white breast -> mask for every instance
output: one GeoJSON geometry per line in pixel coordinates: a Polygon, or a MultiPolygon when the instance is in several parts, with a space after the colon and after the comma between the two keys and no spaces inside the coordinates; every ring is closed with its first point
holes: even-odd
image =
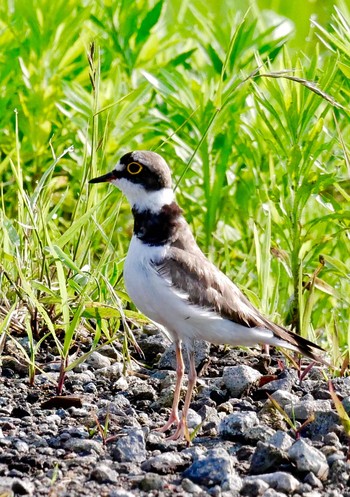
{"type": "Polygon", "coordinates": [[[167,248],[163,246],[161,247],[147,245],[142,242],[134,235],[132,238],[124,265],[124,279],[127,292],[140,311],[153,320],[163,324],[162,320],[161,305],[158,300],[159,293],[161,292],[161,287],[165,285],[163,281],[152,267],[151,262],[156,262],[160,260],[165,256],[167,248]]]}

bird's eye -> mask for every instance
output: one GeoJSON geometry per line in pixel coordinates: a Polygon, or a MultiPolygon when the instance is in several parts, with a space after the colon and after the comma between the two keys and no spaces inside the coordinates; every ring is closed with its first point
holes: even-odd
{"type": "Polygon", "coordinates": [[[132,162],[127,165],[127,170],[130,174],[134,175],[138,174],[142,171],[143,167],[142,165],[137,162],[132,162]]]}

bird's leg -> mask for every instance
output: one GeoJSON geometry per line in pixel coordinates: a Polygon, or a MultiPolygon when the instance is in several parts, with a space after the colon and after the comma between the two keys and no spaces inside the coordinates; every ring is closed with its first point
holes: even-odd
{"type": "Polygon", "coordinates": [[[176,361],[176,383],[173,401],[171,412],[168,422],[163,426],[159,428],[156,428],[156,431],[163,432],[167,431],[174,423],[179,424],[178,404],[179,404],[182,383],[184,375],[185,366],[184,365],[181,348],[181,340],[177,340],[175,343],[176,361]]]}
{"type": "Polygon", "coordinates": [[[187,416],[191,401],[193,390],[197,380],[197,374],[195,365],[194,350],[190,349],[188,354],[189,356],[189,367],[188,382],[188,386],[183,409],[182,410],[181,420],[179,422],[176,430],[174,434],[168,438],[171,440],[177,440],[183,438],[184,436],[188,443],[192,442],[191,441],[187,423],[187,416]]]}

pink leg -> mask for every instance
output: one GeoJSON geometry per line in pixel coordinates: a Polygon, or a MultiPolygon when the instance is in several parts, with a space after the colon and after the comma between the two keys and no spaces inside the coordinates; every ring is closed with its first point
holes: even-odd
{"type": "Polygon", "coordinates": [[[263,347],[263,353],[269,355],[270,353],[270,346],[268,344],[264,344],[263,347]]]}
{"type": "Polygon", "coordinates": [[[173,401],[171,413],[168,421],[165,425],[161,427],[156,429],[156,431],[163,432],[167,431],[174,423],[179,424],[178,404],[179,404],[182,383],[184,375],[184,369],[185,369],[182,355],[181,346],[181,340],[175,342],[176,350],[176,365],[177,363],[176,372],[177,377],[176,380],[176,384],[173,401]]]}
{"type": "Polygon", "coordinates": [[[189,353],[189,361],[190,365],[188,377],[188,387],[185,399],[184,407],[183,407],[181,419],[174,434],[168,438],[171,440],[175,440],[182,439],[184,436],[188,443],[192,442],[191,441],[190,436],[187,424],[187,419],[188,411],[190,406],[193,390],[197,379],[197,375],[195,365],[194,355],[194,351],[191,350],[189,353]]]}

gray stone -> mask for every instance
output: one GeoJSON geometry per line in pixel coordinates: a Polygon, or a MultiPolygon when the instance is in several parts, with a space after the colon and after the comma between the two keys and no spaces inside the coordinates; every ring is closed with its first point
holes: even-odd
{"type": "Polygon", "coordinates": [[[154,490],[162,490],[167,483],[165,479],[161,476],[157,474],[151,473],[147,473],[144,477],[139,483],[139,488],[142,490],[146,492],[150,492],[154,490]]]}
{"type": "Polygon", "coordinates": [[[230,478],[232,471],[232,465],[230,457],[224,449],[213,449],[208,451],[205,455],[194,461],[190,467],[183,472],[183,477],[188,478],[198,484],[211,487],[217,485],[221,485],[230,478]]]}
{"type": "Polygon", "coordinates": [[[122,349],[121,343],[120,345],[119,342],[115,341],[112,345],[104,345],[101,347],[99,347],[99,353],[112,359],[116,361],[121,359],[122,355],[115,347],[119,347],[121,351],[122,349]]]}
{"type": "Polygon", "coordinates": [[[198,485],[193,482],[189,479],[188,478],[184,478],[181,483],[183,490],[191,494],[202,494],[203,492],[202,488],[198,485]]]}
{"type": "Polygon", "coordinates": [[[56,414],[52,414],[45,417],[45,422],[52,426],[53,425],[60,425],[62,421],[62,418],[56,414]]]}
{"type": "MultiPolygon", "coordinates": [[[[162,355],[158,363],[158,369],[170,369],[176,371],[176,360],[175,345],[173,342],[162,355]]],[[[195,340],[194,344],[195,356],[195,363],[197,368],[200,365],[208,358],[210,351],[210,343],[200,340],[195,340]]],[[[189,365],[188,359],[188,355],[184,349],[184,360],[186,371],[188,371],[189,365]]],[[[186,349],[186,346],[183,348],[186,349]]]]}
{"type": "Polygon", "coordinates": [[[269,488],[269,484],[264,481],[264,480],[257,478],[258,479],[249,480],[248,481],[247,478],[243,481],[243,485],[241,491],[241,495],[245,495],[249,497],[254,497],[258,496],[263,495],[265,491],[269,488]]]}
{"type": "Polygon", "coordinates": [[[251,460],[250,469],[250,473],[255,475],[258,474],[262,474],[272,469],[276,469],[279,465],[288,461],[287,453],[272,445],[259,441],[254,452],[251,460]]]}
{"type": "Polygon", "coordinates": [[[85,370],[87,371],[77,373],[74,370],[74,374],[69,376],[70,381],[75,385],[81,385],[95,381],[96,378],[95,373],[89,370],[85,370]]]}
{"type": "Polygon", "coordinates": [[[146,449],[145,438],[143,430],[139,429],[129,429],[125,431],[126,435],[118,439],[114,446],[112,450],[112,454],[113,458],[119,462],[143,462],[146,458],[147,454],[146,449]]]}
{"type": "Polygon", "coordinates": [[[169,346],[169,341],[165,338],[163,334],[157,333],[157,334],[146,336],[148,335],[143,335],[140,340],[138,338],[138,343],[141,348],[146,360],[148,364],[152,365],[158,360],[160,359],[160,355],[165,353],[165,352],[169,346]]]}
{"type": "Polygon", "coordinates": [[[298,493],[302,495],[303,496],[307,493],[312,491],[312,486],[307,483],[303,482],[305,483],[301,483],[298,489],[298,493]]]}
{"type": "Polygon", "coordinates": [[[182,450],[182,454],[187,456],[193,461],[205,456],[207,452],[207,449],[202,446],[196,445],[192,445],[182,450]]]}
{"type": "Polygon", "coordinates": [[[304,492],[303,491],[302,496],[305,497],[322,497],[322,494],[319,492],[315,490],[310,490],[312,491],[304,492]]]}
{"type": "Polygon", "coordinates": [[[174,452],[165,452],[153,457],[148,459],[142,464],[141,469],[144,471],[150,471],[155,472],[159,474],[163,474],[174,473],[175,471],[182,470],[188,463],[190,457],[174,452]]]}
{"type": "Polygon", "coordinates": [[[114,382],[113,387],[115,390],[120,391],[126,391],[128,388],[128,384],[127,379],[123,376],[114,382]]]}
{"type": "Polygon", "coordinates": [[[283,377],[285,378],[280,378],[269,382],[263,385],[260,389],[268,392],[271,393],[278,391],[284,391],[289,392],[292,388],[293,384],[293,380],[289,377],[283,377]]]}
{"type": "Polygon", "coordinates": [[[327,412],[316,412],[314,416],[314,421],[306,425],[301,432],[304,437],[307,437],[312,439],[316,437],[328,435],[327,434],[331,431],[335,429],[340,422],[339,417],[337,413],[333,411],[327,412]]]}
{"type": "Polygon", "coordinates": [[[29,451],[29,447],[27,443],[25,441],[18,439],[13,442],[14,449],[15,448],[18,452],[23,454],[28,452],[29,451]]]}
{"type": "Polygon", "coordinates": [[[268,484],[269,486],[277,491],[287,493],[288,495],[293,493],[299,487],[300,483],[295,477],[288,473],[280,471],[276,471],[276,472],[264,474],[260,474],[259,476],[249,476],[244,479],[243,483],[253,482],[257,480],[261,480],[268,484]]]}
{"type": "Polygon", "coordinates": [[[117,482],[119,477],[118,473],[114,470],[108,465],[103,463],[101,463],[96,465],[93,469],[90,474],[90,479],[97,481],[99,483],[115,483],[117,482]]]}
{"type": "Polygon", "coordinates": [[[221,489],[223,493],[229,492],[230,497],[236,495],[241,491],[242,487],[242,479],[239,475],[235,470],[234,468],[231,468],[231,471],[227,479],[224,480],[220,486],[221,489]]]}
{"type": "Polygon", "coordinates": [[[317,412],[327,412],[332,410],[331,403],[329,400],[301,400],[295,404],[289,404],[285,406],[285,410],[289,417],[293,417],[298,420],[303,421],[307,419],[313,414],[317,412]]]}
{"type": "Polygon", "coordinates": [[[75,438],[71,437],[64,441],[63,445],[66,450],[70,450],[79,453],[90,453],[93,451],[100,455],[103,451],[102,443],[94,440],[75,438]]]}
{"type": "Polygon", "coordinates": [[[129,399],[122,394],[118,394],[114,399],[114,400],[108,403],[104,408],[99,411],[100,414],[105,413],[105,415],[108,413],[120,414],[120,413],[128,415],[134,415],[135,412],[131,405],[129,399]]]}
{"type": "MultiPolygon", "coordinates": [[[[95,371],[95,375],[97,379],[102,377],[113,381],[117,381],[118,380],[122,377],[123,373],[123,364],[119,363],[114,363],[111,365],[107,365],[99,368],[95,371]]],[[[107,357],[108,361],[110,360],[107,357]]],[[[104,357],[106,356],[101,356],[104,357]]]]}
{"type": "Polygon", "coordinates": [[[343,460],[336,460],[332,465],[330,471],[329,478],[333,484],[339,486],[343,485],[344,486],[349,486],[350,470],[350,463],[343,460]]]}
{"type": "Polygon", "coordinates": [[[239,365],[237,366],[228,366],[224,368],[223,372],[222,381],[224,385],[228,390],[232,397],[237,398],[246,390],[253,385],[255,385],[262,376],[258,371],[254,369],[249,366],[243,365],[239,365]]]}
{"type": "Polygon", "coordinates": [[[275,490],[271,488],[270,488],[264,492],[263,497],[285,497],[285,493],[282,493],[275,490]]]}
{"type": "Polygon", "coordinates": [[[253,426],[244,431],[244,435],[246,439],[247,440],[255,442],[255,441],[259,441],[266,442],[274,435],[275,431],[271,428],[268,426],[262,424],[258,424],[260,425],[253,426]]]}
{"type": "Polygon", "coordinates": [[[84,384],[84,392],[89,393],[97,393],[98,389],[96,383],[92,382],[91,382],[84,384]]]}
{"type": "Polygon", "coordinates": [[[35,488],[33,483],[29,479],[23,478],[0,477],[0,489],[4,491],[4,495],[11,497],[11,490],[16,494],[23,495],[33,495],[35,488]]]}
{"type": "Polygon", "coordinates": [[[221,422],[219,426],[219,433],[223,438],[228,439],[234,439],[244,437],[246,431],[251,428],[258,425],[259,423],[258,417],[254,411],[247,411],[243,412],[235,412],[225,417],[221,422]]]}
{"type": "Polygon", "coordinates": [[[143,379],[136,376],[128,376],[127,379],[129,385],[128,388],[128,395],[132,402],[141,400],[154,401],[157,397],[155,390],[152,385],[147,382],[143,379]]]}
{"type": "Polygon", "coordinates": [[[89,366],[95,370],[98,370],[102,368],[110,366],[111,362],[109,358],[103,355],[96,351],[93,351],[85,361],[89,366]]]}
{"type": "Polygon", "coordinates": [[[327,479],[329,468],[326,458],[319,450],[309,445],[302,439],[300,439],[293,444],[288,450],[288,454],[290,458],[296,465],[299,471],[308,472],[312,472],[321,480],[327,479]]]}
{"type": "Polygon", "coordinates": [[[300,398],[292,393],[286,390],[277,390],[272,393],[271,397],[283,408],[285,408],[285,406],[289,404],[293,405],[299,402],[300,398]]]}
{"type": "Polygon", "coordinates": [[[211,436],[216,436],[217,434],[219,425],[221,421],[216,408],[204,405],[198,412],[202,419],[202,423],[201,433],[211,436]]]}
{"type": "Polygon", "coordinates": [[[343,406],[345,409],[348,415],[349,413],[350,415],[350,396],[346,396],[348,397],[345,397],[342,401],[343,406]]]}
{"type": "Polygon", "coordinates": [[[324,438],[324,442],[326,445],[330,445],[339,449],[341,449],[341,444],[339,440],[339,438],[336,433],[332,432],[328,433],[327,433],[324,438]]]}
{"type": "Polygon", "coordinates": [[[188,412],[187,420],[188,428],[192,429],[196,429],[202,422],[202,418],[201,417],[197,412],[190,408],[188,411],[188,412]]]}
{"type": "Polygon", "coordinates": [[[134,492],[133,492],[123,489],[122,486],[111,491],[108,495],[110,497],[133,497],[135,496],[134,492]]]}
{"type": "Polygon", "coordinates": [[[273,446],[281,450],[286,451],[291,447],[294,442],[292,438],[287,433],[282,431],[283,430],[278,430],[269,438],[268,443],[273,446]]]}
{"type": "Polygon", "coordinates": [[[323,488],[323,485],[319,478],[316,477],[314,473],[310,472],[305,476],[304,482],[309,484],[312,488],[313,487],[321,489],[323,488]]]}

